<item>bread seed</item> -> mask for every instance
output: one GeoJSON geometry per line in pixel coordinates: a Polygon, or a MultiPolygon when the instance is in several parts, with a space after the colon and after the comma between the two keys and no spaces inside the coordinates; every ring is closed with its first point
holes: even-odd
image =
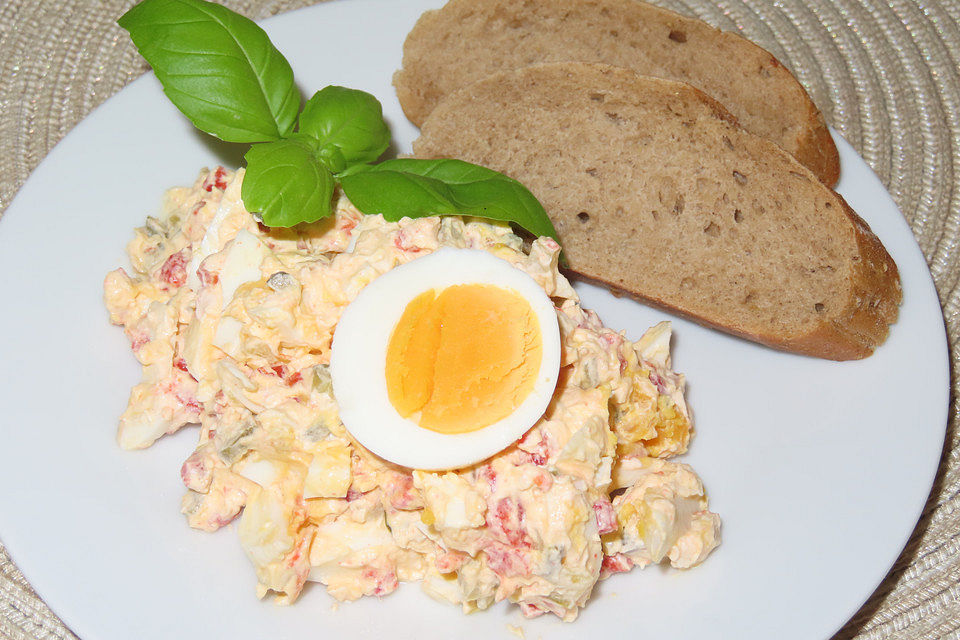
{"type": "Polygon", "coordinates": [[[681,193],[680,195],[678,195],[673,208],[673,212],[678,215],[683,213],[685,205],[685,201],[684,197],[681,193]]]}

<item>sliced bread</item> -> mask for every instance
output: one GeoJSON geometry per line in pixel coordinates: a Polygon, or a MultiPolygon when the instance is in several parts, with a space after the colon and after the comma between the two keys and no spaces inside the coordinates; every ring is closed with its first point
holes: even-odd
{"type": "Polygon", "coordinates": [[[450,92],[491,74],[537,63],[568,61],[596,62],[629,68],[642,74],[688,82],[722,102],[746,129],[774,141],[814,172],[827,186],[834,186],[839,175],[839,157],[823,117],[801,85],[770,53],[734,33],[722,32],[701,21],[635,0],[452,0],[441,9],[424,13],[406,39],[401,70],[395,74],[394,83],[401,105],[410,120],[420,126],[442,97],[450,92]]]}
{"type": "Polygon", "coordinates": [[[720,103],[687,84],[643,76],[622,68],[594,64],[560,63],[528,67],[491,76],[445,97],[426,120],[413,150],[419,157],[454,157],[489,166],[521,181],[540,199],[555,225],[572,271],[659,306],[676,310],[700,322],[779,349],[837,360],[867,357],[884,339],[897,316],[901,293],[898,269],[876,236],[836,193],[776,144],[742,129],[720,103]]]}

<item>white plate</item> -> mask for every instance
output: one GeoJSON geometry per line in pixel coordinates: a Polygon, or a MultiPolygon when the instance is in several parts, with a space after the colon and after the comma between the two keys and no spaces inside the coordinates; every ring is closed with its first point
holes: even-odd
{"type": "MultiPolygon", "coordinates": [[[[125,260],[123,247],[146,215],[157,211],[165,187],[191,183],[200,167],[222,161],[237,166],[239,156],[197,134],[164,98],[152,75],[133,83],[75,128],[34,173],[0,223],[0,270],[4,295],[0,324],[0,403],[4,415],[0,462],[0,537],[46,602],[85,640],[117,640],[184,637],[245,638],[370,637],[511,637],[506,624],[521,624],[529,638],[581,638],[596,633],[678,638],[824,638],[841,626],[878,585],[907,541],[924,505],[940,458],[947,412],[948,364],[944,325],[930,274],[909,228],[877,178],[847,144],[839,140],[844,174],[839,189],[879,235],[901,269],[905,301],[887,344],[863,362],[834,363],[779,353],[676,320],[674,366],[687,374],[698,434],[686,459],[699,471],[724,522],[724,544],[704,565],[687,573],[650,568],[604,581],[578,621],[567,626],[547,616],[528,622],[507,605],[465,618],[456,607],[432,601],[410,584],[387,598],[342,605],[335,611],[321,586],[309,586],[296,606],[284,608],[254,598],[255,577],[231,529],[211,535],[189,529],[179,512],[179,466],[196,441],[190,428],[144,452],[122,452],[114,442],[115,423],[140,372],[119,329],[110,326],[100,298],[102,277],[125,260]]],[[[383,101],[399,149],[407,149],[417,132],[403,117],[389,81],[399,63],[403,38],[422,10],[441,1],[340,0],[270,19],[265,25],[305,91],[336,83],[372,91],[383,101]]],[[[579,287],[586,304],[598,310],[608,326],[625,329],[632,339],[666,315],[585,285],[579,287]]]]}

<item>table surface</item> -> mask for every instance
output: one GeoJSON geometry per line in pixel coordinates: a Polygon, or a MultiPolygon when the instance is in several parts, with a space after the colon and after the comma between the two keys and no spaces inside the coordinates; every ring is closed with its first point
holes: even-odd
{"type": "MultiPolygon", "coordinates": [[[[851,621],[835,636],[835,640],[894,638],[960,638],[960,452],[957,429],[960,401],[957,367],[960,362],[960,40],[960,0],[656,0],[659,5],[700,18],[724,30],[738,31],[772,52],[795,73],[834,126],[850,141],[887,186],[911,227],[931,269],[943,308],[951,345],[952,389],[949,427],[939,473],[921,519],[911,539],[885,581],[851,621]]],[[[147,69],[127,37],[113,22],[132,4],[132,0],[6,0],[0,4],[0,216],[34,168],[60,139],[93,109],[147,69]]],[[[18,640],[76,638],[34,593],[0,542],[0,637],[18,640]]],[[[223,3],[255,19],[315,3],[310,0],[231,0],[223,3]]]]}

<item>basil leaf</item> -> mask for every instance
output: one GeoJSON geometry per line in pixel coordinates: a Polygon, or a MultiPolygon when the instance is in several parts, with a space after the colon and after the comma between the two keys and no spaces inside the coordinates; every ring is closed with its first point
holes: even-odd
{"type": "Polygon", "coordinates": [[[377,170],[395,170],[438,179],[450,184],[459,184],[479,181],[484,179],[497,178],[511,179],[491,169],[461,160],[451,159],[396,158],[377,164],[377,170]]]}
{"type": "Polygon", "coordinates": [[[253,145],[245,156],[247,166],[241,189],[241,197],[248,211],[261,213],[264,225],[275,227],[289,227],[304,222],[314,222],[332,213],[331,202],[334,189],[333,175],[317,161],[315,150],[297,138],[277,141],[253,145]]]}
{"type": "Polygon", "coordinates": [[[327,145],[320,149],[317,156],[322,165],[326,167],[328,170],[336,175],[345,170],[346,166],[346,161],[341,150],[336,145],[327,145]]]}
{"type": "Polygon", "coordinates": [[[168,98],[198,128],[227,142],[259,142],[280,139],[292,131],[300,104],[300,98],[289,63],[271,43],[265,32],[252,21],[222,6],[201,0],[146,0],[132,8],[118,20],[118,24],[127,30],[141,54],[153,68],[168,98]]]}
{"type": "Polygon", "coordinates": [[[346,176],[361,172],[370,170],[372,166],[368,164],[353,164],[341,171],[336,173],[335,177],[339,180],[346,176]]]}
{"type": "Polygon", "coordinates": [[[331,145],[338,147],[348,165],[374,161],[386,150],[390,140],[390,131],[383,119],[381,105],[375,97],[366,92],[334,85],[330,85],[319,91],[306,103],[299,119],[299,132],[314,137],[324,146],[331,145]]]}
{"type": "Polygon", "coordinates": [[[405,158],[390,160],[354,173],[340,176],[341,187],[352,203],[362,212],[368,214],[381,214],[389,221],[397,221],[404,217],[418,218],[434,215],[464,215],[511,222],[538,236],[547,236],[557,239],[556,231],[539,201],[519,182],[492,170],[458,160],[425,160],[405,158]]]}

